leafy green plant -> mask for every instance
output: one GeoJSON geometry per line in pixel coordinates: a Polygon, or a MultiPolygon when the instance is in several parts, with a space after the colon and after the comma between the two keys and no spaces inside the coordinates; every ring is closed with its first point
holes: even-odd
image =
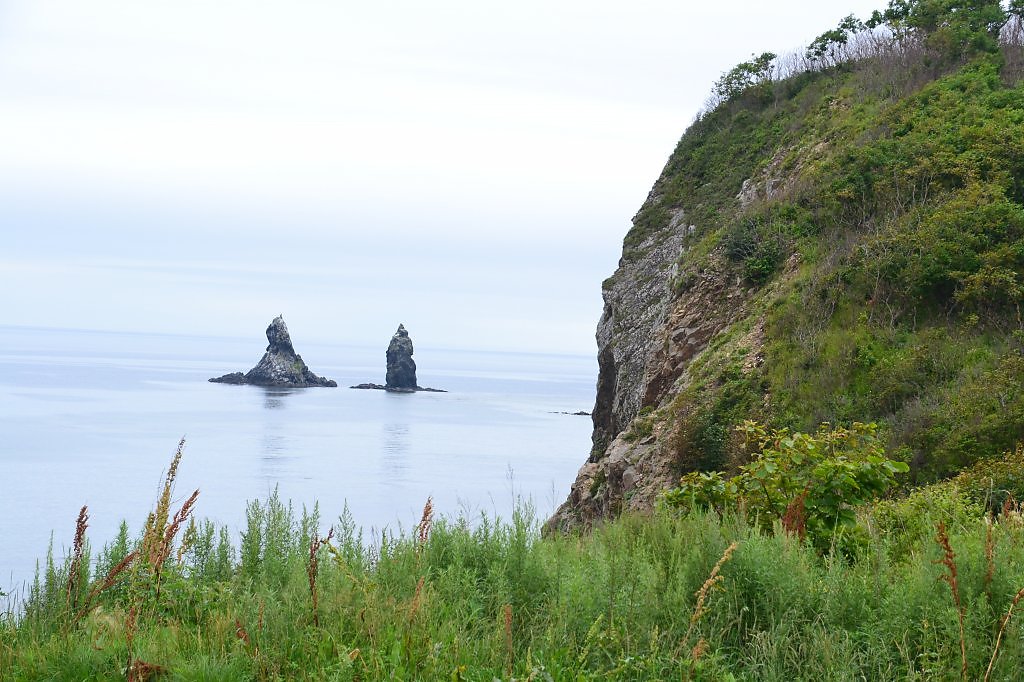
{"type": "Polygon", "coordinates": [[[827,540],[838,526],[856,525],[855,508],[881,495],[894,485],[896,475],[909,471],[905,463],[887,459],[876,425],[855,423],[849,428],[824,425],[814,434],[792,433],[785,429],[769,430],[764,425],[748,420],[737,428],[758,449],[751,462],[741,467],[737,475],[727,478],[718,472],[693,472],[682,477],[679,487],[666,493],[665,500],[672,506],[688,509],[711,508],[719,511],[744,509],[765,523],[781,522],[786,530],[819,542],[827,540]]]}

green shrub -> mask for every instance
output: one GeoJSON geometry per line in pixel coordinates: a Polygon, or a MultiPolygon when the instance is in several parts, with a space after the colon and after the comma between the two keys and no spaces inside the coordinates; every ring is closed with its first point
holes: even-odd
{"type": "Polygon", "coordinates": [[[1005,453],[1001,456],[982,460],[961,471],[950,481],[967,499],[992,511],[999,511],[1008,503],[1024,503],[1024,444],[1018,443],[1015,449],[1005,453]]]}
{"type": "Polygon", "coordinates": [[[855,424],[850,428],[822,426],[816,434],[792,433],[784,429],[770,431],[756,422],[748,421],[738,428],[758,449],[750,463],[741,467],[739,474],[727,479],[719,472],[693,472],[682,477],[679,487],[667,492],[664,498],[669,505],[683,509],[710,508],[720,511],[742,509],[767,524],[781,522],[787,531],[808,536],[819,545],[830,541],[837,528],[856,525],[856,507],[883,494],[894,484],[896,474],[909,471],[905,463],[887,459],[875,425],[855,424]]]}

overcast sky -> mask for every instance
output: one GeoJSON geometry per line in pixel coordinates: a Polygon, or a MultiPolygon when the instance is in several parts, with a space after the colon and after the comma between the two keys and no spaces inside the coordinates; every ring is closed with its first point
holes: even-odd
{"type": "Polygon", "coordinates": [[[301,339],[384,345],[401,320],[420,346],[593,353],[601,283],[615,269],[623,236],[678,139],[721,73],[755,52],[797,50],[851,11],[865,18],[882,0],[738,2],[521,0],[515,2],[247,0],[5,0],[0,5],[0,321],[9,325],[258,336],[272,317],[283,312],[301,351],[301,339]]]}

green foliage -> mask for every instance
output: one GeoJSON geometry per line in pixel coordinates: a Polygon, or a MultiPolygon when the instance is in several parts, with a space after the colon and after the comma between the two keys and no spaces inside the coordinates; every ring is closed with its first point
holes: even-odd
{"type": "Polygon", "coordinates": [[[912,210],[892,225],[888,231],[867,244],[861,261],[856,266],[869,278],[915,306],[947,306],[955,301],[974,310],[1015,310],[1022,297],[1017,271],[1024,262],[1024,207],[1008,199],[1002,187],[990,184],[973,183],[943,194],[942,199],[912,210]]]}
{"type": "Polygon", "coordinates": [[[759,285],[768,281],[776,271],[783,259],[785,246],[784,237],[759,221],[753,220],[744,220],[726,232],[723,240],[726,254],[730,259],[741,262],[743,277],[752,284],[759,285]]]}
{"type": "Polygon", "coordinates": [[[910,447],[909,460],[921,482],[946,476],[977,459],[1006,451],[1021,437],[1018,382],[1013,378],[1018,344],[1012,335],[1020,326],[1024,241],[1024,89],[1003,86],[996,65],[983,61],[969,65],[878,111],[871,120],[849,119],[851,128],[825,124],[833,140],[831,153],[801,180],[806,189],[797,196],[764,203],[754,215],[765,216],[785,205],[798,205],[816,231],[791,241],[804,257],[800,273],[768,307],[764,363],[771,406],[759,418],[805,431],[820,422],[874,421],[886,425],[891,448],[910,447]]]}
{"type": "Polygon", "coordinates": [[[828,66],[836,64],[843,59],[843,51],[852,36],[866,29],[865,24],[851,14],[845,17],[836,28],[830,30],[820,35],[810,44],[805,53],[806,57],[813,62],[824,66],[828,66]]]}
{"type": "Polygon", "coordinates": [[[963,470],[949,481],[967,498],[992,511],[1000,511],[1008,504],[1013,504],[1024,501],[1024,445],[1018,444],[1016,448],[998,457],[984,459],[963,470]]]}
{"type": "Polygon", "coordinates": [[[765,523],[783,522],[819,543],[828,542],[838,526],[853,526],[856,522],[856,508],[886,492],[895,482],[895,474],[908,472],[907,464],[887,459],[875,426],[856,423],[850,428],[822,426],[816,434],[792,433],[784,429],[770,431],[756,422],[748,421],[738,428],[758,448],[751,462],[741,467],[738,474],[727,479],[719,472],[693,472],[682,477],[679,487],[665,493],[665,500],[669,505],[688,509],[709,508],[720,511],[743,509],[765,523]]]}
{"type": "Polygon", "coordinates": [[[762,375],[746,365],[748,349],[738,347],[728,352],[724,350],[702,358],[714,359],[713,363],[696,362],[692,369],[695,383],[675,400],[671,410],[666,411],[665,417],[672,422],[671,446],[675,454],[675,466],[680,473],[696,470],[726,469],[745,459],[742,439],[735,429],[735,425],[755,412],[757,395],[763,390],[762,375]]]}
{"type": "MultiPolygon", "coordinates": [[[[943,574],[933,523],[943,520],[949,530],[965,617],[969,679],[982,679],[993,654],[999,623],[1024,579],[1024,564],[1017,549],[1024,540],[1024,525],[1016,512],[986,523],[980,508],[946,487],[931,487],[904,500],[878,503],[864,515],[871,528],[862,551],[843,558],[764,530],[735,514],[656,514],[612,520],[585,536],[540,538],[530,508],[523,507],[508,524],[495,519],[437,521],[425,536],[388,533],[367,544],[345,513],[335,526],[335,540],[319,565],[320,625],[311,618],[305,548],[298,542],[271,543],[261,558],[268,565],[292,566],[283,578],[262,571],[243,576],[236,561],[230,574],[213,578],[184,554],[181,573],[160,617],[137,621],[130,646],[138,660],[163,667],[170,679],[443,680],[532,679],[536,680],[957,679],[961,670],[957,618],[943,574]]],[[[4,679],[122,679],[128,649],[128,599],[106,591],[97,610],[69,629],[59,608],[38,610],[45,617],[0,617],[0,666],[4,679]]],[[[991,680],[1014,680],[1024,662],[1024,642],[1015,615],[1002,637],[991,680]]],[[[53,602],[64,604],[58,580],[53,602]]],[[[302,535],[301,520],[289,532],[302,535]]]]}
{"type": "MultiPolygon", "coordinates": [[[[702,115],[683,136],[626,240],[625,261],[643,256],[635,247],[668,234],[679,211],[697,228],[686,236],[673,292],[683,297],[725,262],[738,284],[746,284],[740,315],[723,334],[764,321],[763,361],[748,379],[730,389],[729,407],[717,407],[725,384],[713,371],[699,377],[688,369],[696,388],[684,397],[685,408],[658,414],[670,427],[680,471],[737,466],[730,428],[747,417],[805,432],[822,423],[874,422],[884,426],[890,451],[902,451],[921,484],[954,474],[960,466],[1008,450],[1021,435],[1019,393],[1013,374],[1024,287],[1024,90],[983,43],[1003,22],[993,2],[925,1],[892,3],[881,22],[897,33],[890,44],[881,30],[857,49],[876,49],[872,57],[771,82],[763,81],[702,115]],[[757,200],[742,206],[736,195],[748,178],[759,190],[757,200]],[[942,44],[952,35],[959,46],[944,54],[942,44]]],[[[815,45],[842,59],[842,34],[849,42],[859,23],[850,17],[815,45]]],[[[723,368],[730,362],[721,348],[710,348],[708,365],[723,368]]],[[[643,422],[644,435],[658,424],[643,422]]]]}
{"type": "Polygon", "coordinates": [[[874,12],[867,26],[887,25],[899,36],[918,33],[923,36],[925,43],[947,57],[960,57],[982,52],[993,52],[997,50],[999,32],[1008,17],[998,0],[890,0],[887,10],[874,12]]]}
{"type": "Polygon", "coordinates": [[[772,64],[778,55],[768,52],[758,55],[751,55],[750,60],[738,64],[720,77],[714,86],[713,92],[719,101],[727,101],[741,94],[750,88],[766,80],[769,76],[772,64]]]}
{"type": "Polygon", "coordinates": [[[639,411],[637,416],[630,425],[629,430],[624,434],[623,438],[628,442],[635,442],[648,437],[653,434],[655,419],[653,406],[646,406],[639,411]]]}
{"type": "Polygon", "coordinates": [[[973,499],[971,493],[964,493],[964,487],[956,483],[946,482],[915,489],[904,497],[878,501],[865,512],[866,520],[874,532],[884,539],[889,561],[896,563],[916,560],[912,553],[915,549],[926,545],[934,535],[937,524],[942,521],[948,528],[963,529],[971,526],[984,516],[984,505],[973,499]]]}
{"type": "Polygon", "coordinates": [[[1015,443],[1024,439],[1024,358],[1017,349],[1002,354],[992,366],[967,379],[946,396],[946,402],[935,407],[927,417],[927,423],[915,424],[915,431],[907,440],[915,450],[927,454],[926,465],[922,468],[936,478],[942,475],[951,475],[977,461],[993,457],[1014,447],[1015,443]]]}

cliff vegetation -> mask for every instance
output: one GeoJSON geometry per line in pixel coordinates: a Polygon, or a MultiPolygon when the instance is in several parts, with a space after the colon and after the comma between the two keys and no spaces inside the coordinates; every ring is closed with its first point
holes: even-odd
{"type": "Polygon", "coordinates": [[[973,464],[1011,450],[1024,436],[1024,105],[1021,3],[900,0],[864,21],[849,16],[814,41],[803,55],[756,55],[721,76],[704,111],[684,134],[626,236],[619,270],[604,284],[605,310],[598,332],[601,365],[593,450],[569,499],[550,525],[565,528],[651,505],[686,472],[713,471],[735,474],[752,456],[738,426],[750,419],[775,429],[812,433],[822,424],[876,423],[889,456],[910,466],[903,488],[940,481],[973,464]]]}

